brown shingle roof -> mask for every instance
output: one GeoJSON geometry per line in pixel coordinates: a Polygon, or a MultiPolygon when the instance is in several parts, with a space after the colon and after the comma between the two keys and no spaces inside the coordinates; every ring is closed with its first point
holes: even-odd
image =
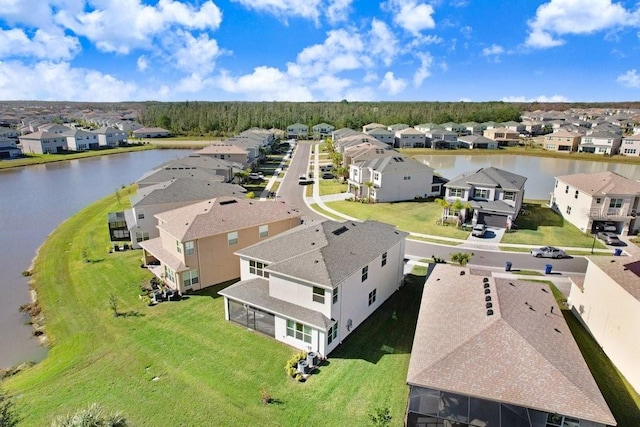
{"type": "Polygon", "coordinates": [[[489,294],[492,298],[492,315],[487,314],[483,277],[470,274],[468,269],[439,264],[433,271],[424,287],[420,311],[413,344],[407,379],[409,384],[451,392],[612,425],[616,423],[595,382],[548,287],[544,284],[503,279],[488,279],[489,294]]]}
{"type": "Polygon", "coordinates": [[[556,177],[557,180],[569,185],[587,194],[605,196],[610,194],[617,195],[636,195],[640,194],[640,183],[629,179],[625,177],[610,171],[596,173],[581,173],[577,174],[560,176],[556,177]]]}

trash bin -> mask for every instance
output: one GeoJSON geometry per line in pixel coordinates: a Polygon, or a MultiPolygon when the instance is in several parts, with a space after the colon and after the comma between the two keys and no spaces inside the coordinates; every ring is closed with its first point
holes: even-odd
{"type": "Polygon", "coordinates": [[[510,272],[512,267],[512,263],[510,262],[506,262],[505,267],[505,271],[510,272]]]}
{"type": "Polygon", "coordinates": [[[546,264],[545,267],[545,274],[550,274],[552,270],[552,265],[550,264],[546,264]]]}
{"type": "Polygon", "coordinates": [[[622,249],[618,248],[617,247],[614,251],[614,256],[621,256],[622,252],[622,249]]]}

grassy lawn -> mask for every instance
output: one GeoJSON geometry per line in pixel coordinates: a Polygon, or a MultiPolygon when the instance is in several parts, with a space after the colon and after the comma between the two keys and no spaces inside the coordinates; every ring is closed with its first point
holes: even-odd
{"type": "Polygon", "coordinates": [[[343,193],[347,191],[347,184],[341,182],[336,179],[325,179],[319,178],[319,190],[320,196],[343,193]]]}
{"type": "Polygon", "coordinates": [[[0,170],[4,169],[62,161],[86,158],[114,154],[136,151],[148,150],[158,148],[153,145],[135,145],[135,146],[111,148],[112,149],[103,149],[78,152],[70,152],[63,154],[37,154],[27,155],[22,158],[11,160],[4,160],[0,162],[0,170]]]}
{"type": "Polygon", "coordinates": [[[33,270],[33,277],[47,321],[46,332],[53,345],[47,358],[36,366],[6,380],[1,386],[16,396],[22,427],[47,425],[53,417],[98,402],[109,412],[120,409],[132,424],[142,426],[213,425],[277,425],[366,425],[374,408],[388,405],[395,425],[402,425],[407,396],[406,375],[424,275],[424,269],[390,299],[332,354],[328,364],[305,383],[298,383],[286,377],[282,366],[295,350],[274,340],[225,321],[223,299],[217,296],[218,288],[211,288],[182,301],[147,307],[138,297],[140,285],[151,277],[148,270],[139,268],[141,251],[108,253],[108,232],[104,221],[107,212],[124,208],[111,196],[86,208],[62,224],[47,240],[41,249],[33,270]],[[261,404],[260,391],[265,386],[277,403],[269,405],[261,404]],[[110,295],[115,295],[122,316],[114,317],[109,306],[110,295]]]}
{"type": "MultiPolygon", "coordinates": [[[[528,212],[528,215],[520,214],[516,221],[516,231],[511,233],[505,233],[501,243],[510,244],[551,245],[557,246],[574,247],[591,247],[593,243],[593,237],[584,233],[564,219],[550,208],[545,205],[546,201],[526,201],[521,207],[528,212]]],[[[603,244],[596,240],[595,248],[606,248],[603,244]]]]}
{"type": "Polygon", "coordinates": [[[417,202],[377,203],[373,204],[345,201],[325,203],[330,207],[335,210],[356,218],[364,220],[370,219],[396,225],[401,230],[460,239],[465,239],[469,236],[469,232],[460,230],[453,226],[441,226],[436,224],[437,220],[441,218],[443,208],[434,202],[417,202]]]}
{"type": "Polygon", "coordinates": [[[337,221],[344,221],[344,218],[339,216],[335,215],[332,213],[323,209],[317,204],[316,205],[315,203],[310,205],[311,209],[321,214],[333,219],[337,221]]]}

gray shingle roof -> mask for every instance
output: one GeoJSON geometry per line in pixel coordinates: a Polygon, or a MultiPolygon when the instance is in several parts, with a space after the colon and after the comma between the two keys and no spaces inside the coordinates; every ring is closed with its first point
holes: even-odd
{"type": "Polygon", "coordinates": [[[133,207],[165,204],[168,203],[178,203],[202,201],[222,196],[241,196],[246,193],[246,189],[239,185],[208,180],[203,180],[191,178],[178,178],[171,181],[140,189],[136,195],[131,197],[131,203],[133,207]]]}
{"type": "Polygon", "coordinates": [[[519,175],[493,167],[483,168],[476,171],[472,171],[464,173],[450,180],[445,186],[448,187],[461,188],[484,187],[495,187],[510,191],[522,191],[527,178],[523,176],[519,175]]]}
{"type": "Polygon", "coordinates": [[[204,169],[161,169],[150,171],[135,182],[140,186],[144,186],[167,182],[175,179],[182,178],[216,181],[225,181],[225,176],[216,174],[216,170],[204,169]]]}
{"type": "Polygon", "coordinates": [[[329,220],[289,230],[265,241],[241,250],[237,254],[242,257],[247,257],[263,261],[269,264],[268,270],[275,273],[334,288],[352,275],[357,273],[374,259],[404,240],[408,234],[397,230],[394,226],[375,221],[341,223],[329,220]]]}
{"type": "Polygon", "coordinates": [[[399,155],[380,157],[362,162],[359,166],[368,168],[383,173],[401,173],[418,172],[433,171],[433,168],[426,165],[411,158],[399,155]]]}
{"type": "Polygon", "coordinates": [[[238,282],[218,292],[219,294],[239,302],[245,303],[272,313],[281,315],[287,318],[295,320],[321,330],[326,330],[334,323],[319,312],[273,297],[269,296],[269,282],[261,278],[252,279],[238,282]]]}
{"type": "Polygon", "coordinates": [[[407,381],[411,384],[569,416],[615,426],[615,421],[595,382],[547,285],[538,283],[488,278],[493,315],[487,315],[483,278],[473,274],[467,269],[439,264],[433,271],[424,287],[409,367],[407,381]],[[461,270],[467,274],[460,275],[461,270]]]}

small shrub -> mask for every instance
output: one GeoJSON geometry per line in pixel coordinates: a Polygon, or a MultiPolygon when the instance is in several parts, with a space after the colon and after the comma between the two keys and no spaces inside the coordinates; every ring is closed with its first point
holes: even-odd
{"type": "Polygon", "coordinates": [[[269,392],[266,386],[263,386],[261,390],[261,399],[262,403],[266,405],[272,403],[273,399],[272,395],[269,392]]]}
{"type": "Polygon", "coordinates": [[[246,198],[251,199],[255,199],[255,193],[251,191],[246,194],[246,198]]]}
{"type": "Polygon", "coordinates": [[[467,252],[459,252],[457,253],[451,254],[451,258],[452,262],[456,262],[460,264],[461,266],[465,266],[471,258],[472,254],[467,252]]]}
{"type": "Polygon", "coordinates": [[[31,271],[27,270],[26,270],[21,273],[23,277],[28,277],[32,275],[31,271]]]}
{"type": "Polygon", "coordinates": [[[285,366],[285,371],[289,376],[294,377],[297,373],[297,365],[299,360],[306,359],[307,355],[307,351],[300,351],[290,358],[287,362],[285,366]]]}
{"type": "Polygon", "coordinates": [[[385,427],[390,425],[392,420],[392,415],[391,417],[390,411],[388,407],[379,407],[374,410],[374,412],[368,415],[371,421],[373,426],[380,427],[385,427]]]}

